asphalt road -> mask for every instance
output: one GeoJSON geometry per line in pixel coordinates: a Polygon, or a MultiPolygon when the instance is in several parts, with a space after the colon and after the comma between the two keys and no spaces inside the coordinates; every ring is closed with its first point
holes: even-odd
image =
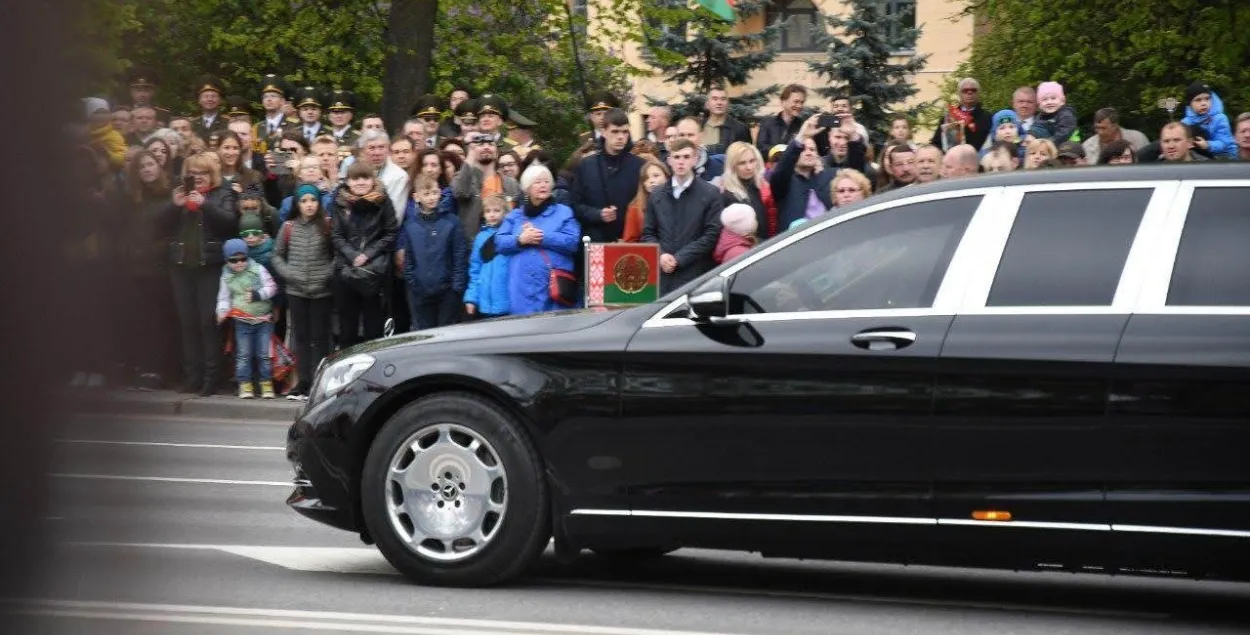
{"type": "Polygon", "coordinates": [[[51,549],[43,580],[31,589],[32,600],[5,600],[3,609],[27,616],[12,633],[112,635],[262,633],[437,633],[441,635],[552,634],[642,635],[652,633],[806,634],[1083,634],[1244,633],[1250,630],[1250,585],[1153,578],[1119,578],[1061,573],[1021,573],[764,559],[746,554],[683,550],[653,563],[625,568],[586,555],[570,566],[546,557],[529,577],[507,588],[487,590],[428,589],[407,583],[373,550],[350,535],[304,520],[284,507],[290,475],[282,454],[285,425],[134,417],[78,420],[62,433],[50,485],[55,499],[45,521],[51,549]]]}

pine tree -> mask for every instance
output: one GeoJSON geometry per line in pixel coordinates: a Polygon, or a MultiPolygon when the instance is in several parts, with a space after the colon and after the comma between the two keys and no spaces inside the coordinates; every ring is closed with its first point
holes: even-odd
{"type": "MultiPolygon", "coordinates": [[[[897,113],[889,107],[904,102],[919,91],[913,82],[914,75],[926,66],[928,55],[913,55],[898,64],[892,61],[898,51],[914,51],[921,31],[917,28],[907,28],[902,24],[908,16],[902,13],[887,14],[884,0],[847,0],[851,10],[846,16],[829,14],[822,16],[826,27],[816,40],[827,53],[827,60],[807,63],[812,72],[828,80],[828,85],[814,89],[824,98],[849,97],[854,107],[856,121],[869,130],[874,142],[879,142],[892,114],[897,113]]],[[[906,111],[913,115],[922,105],[906,111]]]]}
{"type": "MultiPolygon", "coordinates": [[[[744,86],[753,73],[769,66],[776,56],[782,25],[778,23],[753,33],[733,33],[733,25],[708,10],[681,0],[654,0],[641,3],[645,35],[643,57],[650,65],[660,70],[667,81],[692,87],[690,91],[682,90],[680,103],[671,104],[675,118],[702,115],[706,92],[715,86],[744,86]]],[[[730,116],[748,122],[780,87],[772,86],[730,98],[730,116]]],[[[736,0],[734,9],[739,21],[761,14],[769,4],[769,0],[736,0]]],[[[653,106],[666,104],[649,98],[653,106]]]]}

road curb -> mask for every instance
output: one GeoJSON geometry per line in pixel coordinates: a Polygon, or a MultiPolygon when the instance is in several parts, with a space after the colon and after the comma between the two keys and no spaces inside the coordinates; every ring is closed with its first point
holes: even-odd
{"type": "Polygon", "coordinates": [[[96,394],[72,395],[67,402],[73,412],[87,414],[130,415],[150,415],[247,421],[258,421],[290,423],[294,421],[303,407],[302,403],[283,400],[243,400],[222,395],[208,397],[190,396],[169,392],[105,392],[96,394]]]}

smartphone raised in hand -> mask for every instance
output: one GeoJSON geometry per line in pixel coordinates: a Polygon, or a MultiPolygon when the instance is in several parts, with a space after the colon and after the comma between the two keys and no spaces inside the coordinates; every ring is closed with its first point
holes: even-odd
{"type": "Polygon", "coordinates": [[[194,177],[188,176],[184,176],[182,180],[182,185],[184,192],[188,194],[195,190],[195,181],[194,177]]]}
{"type": "Polygon", "coordinates": [[[817,124],[819,128],[834,129],[840,127],[840,119],[838,115],[831,113],[821,113],[818,119],[817,124]]]}

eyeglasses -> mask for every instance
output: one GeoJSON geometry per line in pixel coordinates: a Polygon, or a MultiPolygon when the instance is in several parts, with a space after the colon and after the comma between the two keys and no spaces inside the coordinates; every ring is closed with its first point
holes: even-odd
{"type": "Polygon", "coordinates": [[[849,188],[837,188],[835,191],[840,194],[843,193],[857,193],[861,192],[860,188],[856,187],[851,187],[849,188]]]}
{"type": "Polygon", "coordinates": [[[209,171],[193,170],[188,170],[187,174],[191,176],[198,176],[205,177],[211,174],[209,171]]]}
{"type": "Polygon", "coordinates": [[[244,263],[248,261],[248,256],[234,256],[229,258],[228,257],[228,262],[234,264],[244,263]]]}
{"type": "Polygon", "coordinates": [[[264,231],[259,229],[251,229],[247,230],[240,231],[240,236],[245,238],[252,237],[260,237],[264,235],[264,231]]]}

